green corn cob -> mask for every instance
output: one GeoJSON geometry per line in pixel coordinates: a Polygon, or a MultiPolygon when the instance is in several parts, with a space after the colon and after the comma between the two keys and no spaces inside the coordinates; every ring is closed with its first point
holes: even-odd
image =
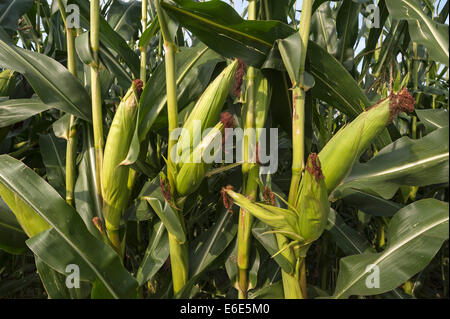
{"type": "Polygon", "coordinates": [[[221,116],[221,120],[203,139],[190,155],[189,161],[182,164],[176,178],[176,185],[177,193],[182,196],[186,196],[196,191],[204,178],[206,173],[211,166],[211,163],[205,163],[202,159],[204,153],[208,146],[214,142],[217,138],[221,138],[225,128],[233,126],[232,114],[225,112],[221,116]],[[194,162],[194,159],[200,159],[200,162],[194,162]]]}
{"type": "Polygon", "coordinates": [[[305,172],[301,182],[297,204],[297,211],[299,215],[299,234],[303,239],[305,243],[310,243],[318,239],[321,235],[326,225],[330,207],[329,206],[328,195],[321,169],[321,165],[319,159],[315,153],[311,153],[305,167],[305,172]]]}
{"type": "Polygon", "coordinates": [[[120,165],[126,158],[133,134],[137,116],[138,104],[138,100],[142,87],[142,81],[135,80],[118,107],[109,131],[105,147],[102,180],[103,212],[108,235],[114,247],[118,248],[120,243],[118,234],[120,219],[127,205],[130,194],[128,187],[127,188],[130,167],[120,165]]]}
{"type": "MultiPolygon", "coordinates": [[[[195,146],[193,145],[194,127],[194,121],[200,121],[201,133],[207,128],[212,127],[217,121],[234,79],[234,74],[238,63],[236,59],[220,73],[212,83],[210,83],[195,105],[188,117],[183,127],[189,134],[181,135],[177,144],[177,154],[181,155],[188,148],[191,154],[195,146]]],[[[178,168],[182,166],[183,158],[178,165],[178,168]]]]}
{"type": "Polygon", "coordinates": [[[405,88],[400,93],[392,95],[373,106],[361,114],[349,124],[338,132],[325,146],[318,155],[322,164],[322,171],[325,177],[325,183],[329,194],[335,189],[350,172],[354,163],[358,160],[360,156],[369,146],[372,140],[402,111],[409,112],[414,112],[414,99],[405,88]]]}

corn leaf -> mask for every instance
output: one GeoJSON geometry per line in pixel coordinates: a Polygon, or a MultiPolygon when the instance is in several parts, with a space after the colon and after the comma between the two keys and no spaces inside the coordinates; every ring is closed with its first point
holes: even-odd
{"type": "Polygon", "coordinates": [[[152,233],[146,252],[137,272],[136,278],[139,284],[142,285],[149,280],[151,280],[153,277],[163,265],[167,259],[169,255],[169,243],[168,236],[167,232],[163,223],[159,221],[154,224],[152,228],[152,233]]]}
{"type": "Polygon", "coordinates": [[[218,260],[221,255],[229,246],[236,236],[237,230],[237,224],[233,222],[227,209],[222,209],[220,216],[214,225],[209,229],[198,237],[189,247],[189,266],[190,278],[181,291],[176,296],[176,298],[186,298],[190,297],[192,287],[198,279],[214,262],[218,260]]]}
{"type": "Polygon", "coordinates": [[[412,41],[417,42],[427,48],[431,58],[446,65],[449,65],[449,26],[444,24],[433,21],[430,17],[428,17],[417,0],[386,0],[387,7],[392,18],[399,20],[407,20],[408,22],[409,31],[412,41]]]}
{"type": "MultiPolygon", "coordinates": [[[[124,61],[136,78],[140,77],[139,76],[139,59],[136,53],[132,51],[123,37],[112,28],[106,20],[102,17],[100,17],[100,41],[105,45],[113,49],[124,61]]],[[[80,7],[81,21],[82,27],[89,30],[89,21],[90,13],[89,1],[85,0],[68,0],[68,4],[75,4],[80,7]]]]}
{"type": "MultiPolygon", "coordinates": [[[[339,248],[342,249],[345,254],[349,255],[353,255],[367,253],[373,253],[374,251],[369,242],[364,238],[362,234],[358,232],[346,224],[341,217],[337,214],[335,210],[331,208],[328,217],[328,222],[327,229],[331,234],[339,248]]],[[[407,298],[400,288],[396,288],[384,295],[388,298],[403,299],[407,298]]]]}
{"type": "Polygon", "coordinates": [[[137,283],[125,269],[121,263],[117,254],[108,246],[91,235],[85,226],[82,220],[75,210],[64,201],[52,187],[33,171],[17,160],[5,155],[0,155],[0,182],[31,208],[52,227],[27,240],[27,244],[33,252],[54,269],[64,274],[66,267],[70,263],[79,265],[81,277],[91,281],[96,280],[101,281],[115,298],[124,297],[136,297],[137,283]]]}
{"type": "Polygon", "coordinates": [[[18,26],[18,21],[21,16],[30,10],[33,5],[34,0],[11,0],[7,1],[0,1],[0,27],[6,30],[11,34],[17,30],[18,26]]]}
{"type": "Polygon", "coordinates": [[[443,109],[416,109],[416,113],[421,122],[425,127],[428,133],[441,128],[449,126],[449,115],[447,110],[443,109]]]}
{"type": "Polygon", "coordinates": [[[177,240],[183,243],[186,241],[186,234],[181,224],[176,211],[170,205],[166,200],[163,195],[161,191],[160,184],[160,178],[158,175],[151,183],[146,190],[142,198],[147,201],[158,216],[168,231],[170,233],[175,236],[177,240]]]}
{"type": "Polygon", "coordinates": [[[352,188],[388,199],[392,197],[401,185],[422,186],[448,182],[449,140],[448,126],[432,132],[419,140],[412,140],[407,137],[403,137],[382,149],[376,156],[366,163],[363,164],[359,163],[354,166],[350,174],[338,188],[334,192],[333,197],[340,198],[345,189],[352,188]]]}
{"type": "Polygon", "coordinates": [[[114,1],[110,7],[107,16],[107,20],[115,32],[122,36],[126,40],[130,40],[137,31],[140,25],[139,26],[141,15],[141,2],[137,1],[132,1],[128,2],[122,1],[114,1]]]}
{"type": "Polygon", "coordinates": [[[50,185],[52,185],[58,192],[63,197],[65,193],[65,183],[66,175],[65,171],[66,161],[66,140],[57,138],[54,134],[50,133],[51,134],[40,135],[39,140],[40,149],[42,158],[46,169],[47,179],[50,185]]]}
{"type": "Polygon", "coordinates": [[[373,295],[382,293],[396,288],[425,267],[431,260],[440,248],[443,242],[449,238],[449,207],[447,203],[432,199],[425,199],[413,203],[400,210],[391,220],[388,231],[389,242],[383,252],[377,253],[367,253],[341,258],[340,263],[340,269],[333,298],[346,298],[352,295],[373,295]],[[366,285],[367,281],[371,281],[372,270],[367,270],[369,266],[378,266],[379,285],[366,285]]]}
{"type": "Polygon", "coordinates": [[[250,21],[242,19],[238,13],[229,5],[221,1],[216,0],[200,3],[189,0],[175,0],[176,5],[166,2],[162,3],[163,8],[171,15],[177,19],[182,25],[191,31],[203,42],[211,48],[228,58],[241,57],[245,63],[257,67],[262,66],[266,59],[266,55],[271,49],[275,40],[287,37],[295,31],[287,25],[278,21],[250,21]]]}
{"type": "Polygon", "coordinates": [[[79,162],[78,170],[79,174],[75,184],[75,191],[74,195],[77,212],[80,215],[91,234],[100,239],[101,236],[98,230],[95,226],[92,221],[93,218],[102,216],[102,211],[97,192],[97,182],[95,172],[95,152],[93,138],[91,128],[86,125],[83,125],[83,151],[80,163],[79,162]]]}
{"type": "Polygon", "coordinates": [[[7,67],[23,74],[29,82],[43,103],[51,107],[53,107],[74,115],[88,121],[91,121],[90,103],[90,99],[86,91],[78,80],[62,65],[55,60],[48,57],[42,54],[23,49],[7,43],[0,39],[0,63],[3,67],[7,67]]]}
{"type": "Polygon", "coordinates": [[[65,283],[66,277],[62,274],[54,270],[46,264],[37,256],[35,257],[36,268],[49,299],[70,299],[71,297],[70,292],[65,283]]]}
{"type": "MultiPolygon", "coordinates": [[[[273,229],[268,226],[259,220],[255,220],[252,228],[252,232],[253,236],[267,251],[271,256],[275,255],[279,250],[277,243],[276,236],[272,233],[266,233],[273,229]]],[[[294,266],[281,254],[279,254],[274,257],[274,259],[277,263],[285,272],[290,273],[294,272],[294,266]]]]}
{"type": "Polygon", "coordinates": [[[5,251],[11,254],[23,254],[27,249],[25,242],[27,238],[26,234],[22,229],[16,218],[4,201],[0,197],[0,249],[5,251]]]}
{"type": "Polygon", "coordinates": [[[0,127],[5,127],[22,121],[28,118],[45,111],[51,107],[41,102],[39,99],[12,99],[0,102],[0,127]]]}

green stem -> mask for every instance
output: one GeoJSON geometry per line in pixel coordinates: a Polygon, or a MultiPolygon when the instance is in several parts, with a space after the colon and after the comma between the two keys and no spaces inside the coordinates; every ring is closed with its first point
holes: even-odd
{"type": "Polygon", "coordinates": [[[71,115],[70,118],[69,131],[66,149],[66,201],[69,205],[74,206],[74,191],[76,179],[76,166],[77,144],[77,129],[75,123],[75,116],[71,115]]]}
{"type": "MultiPolygon", "coordinates": [[[[251,236],[251,227],[253,220],[253,216],[241,208],[240,210],[238,230],[238,257],[237,261],[239,270],[238,275],[239,288],[238,293],[239,299],[247,299],[248,281],[248,269],[250,252],[251,236]]],[[[251,200],[256,200],[258,185],[257,180],[259,172],[259,167],[255,164],[251,166],[251,167],[248,173],[244,175],[244,195],[248,197],[251,200]]]]}
{"type": "Polygon", "coordinates": [[[92,0],[90,3],[90,42],[94,60],[91,66],[91,90],[92,110],[94,141],[96,164],[96,176],[98,183],[97,193],[100,199],[102,198],[101,190],[102,188],[102,177],[103,155],[104,140],[103,136],[102,105],[101,90],[99,76],[99,66],[98,51],[99,53],[100,13],[99,0],[92,0]]]}
{"type": "MultiPolygon", "coordinates": [[[[143,46],[145,47],[140,48],[141,54],[140,74],[140,78],[143,82],[143,85],[147,84],[146,83],[146,76],[147,78],[146,72],[147,52],[147,46],[143,46]]],[[[142,0],[142,10],[141,14],[142,28],[142,32],[144,32],[147,28],[147,13],[148,5],[147,0],[142,0]]]]}
{"type": "MultiPolygon", "coordinates": [[[[292,176],[288,200],[291,205],[295,206],[297,198],[298,190],[300,184],[302,171],[304,167],[305,147],[304,139],[305,137],[305,101],[304,78],[306,55],[308,43],[312,9],[312,0],[304,0],[302,8],[299,30],[299,33],[302,45],[302,49],[300,55],[300,62],[299,83],[294,83],[293,94],[293,120],[292,129],[293,151],[292,176]]],[[[297,274],[293,276],[283,272],[283,283],[288,282],[287,287],[284,285],[285,297],[291,296],[295,297],[304,298],[306,292],[300,287],[306,287],[306,278],[297,274]],[[292,278],[296,278],[297,288],[292,278]],[[294,292],[289,292],[288,289],[294,289],[294,292]],[[299,283],[300,278],[301,284],[299,283]]],[[[293,264],[297,265],[298,261],[293,255],[288,255],[288,260],[293,264]]],[[[280,244],[283,244],[284,240],[278,240],[280,250],[280,244]]],[[[281,236],[277,236],[279,239],[281,236]]]]}
{"type": "MultiPolygon", "coordinates": [[[[171,138],[173,132],[178,126],[178,112],[177,101],[176,84],[175,61],[175,55],[176,47],[174,43],[164,41],[165,55],[166,79],[167,98],[168,116],[169,132],[168,155],[168,159],[169,163],[174,163],[171,157],[172,152],[171,151],[177,141],[171,138]]],[[[168,166],[168,175],[171,191],[173,194],[175,191],[175,179],[174,177],[176,173],[171,171],[173,166],[170,164],[168,166]]]]}
{"type": "MultiPolygon", "coordinates": [[[[68,129],[66,151],[66,201],[69,205],[74,206],[74,192],[76,176],[76,158],[77,136],[77,130],[75,124],[75,116],[71,115],[68,129]]],[[[67,66],[70,73],[77,79],[75,44],[75,37],[76,31],[72,29],[68,28],[66,21],[66,12],[62,0],[58,0],[58,6],[65,26],[67,43],[67,66]]]]}
{"type": "MultiPolygon", "coordinates": [[[[171,151],[174,146],[176,141],[171,139],[172,133],[178,126],[177,88],[175,62],[176,45],[172,41],[169,36],[168,26],[163,12],[159,0],[155,0],[155,5],[158,17],[160,23],[161,31],[164,43],[165,53],[166,88],[168,115],[169,136],[168,151],[168,159],[167,172],[171,193],[175,194],[176,189],[175,184],[175,179],[176,171],[172,171],[176,166],[173,162],[171,156],[171,151]]],[[[169,243],[174,295],[178,293],[186,283],[188,278],[188,248],[187,243],[180,243],[173,235],[169,233],[169,243]]],[[[181,211],[177,213],[183,229],[185,226],[184,219],[181,211]]]]}
{"type": "MultiPolygon", "coordinates": [[[[280,253],[283,257],[287,259],[294,268],[293,273],[288,273],[282,270],[282,277],[284,296],[285,299],[303,299],[303,297],[297,273],[297,260],[292,250],[293,249],[284,249],[284,251],[280,253]]],[[[277,243],[280,250],[287,246],[289,244],[289,240],[284,236],[280,234],[276,234],[277,243]]]]}
{"type": "MultiPolygon", "coordinates": [[[[255,126],[255,105],[256,101],[255,76],[255,70],[253,66],[248,67],[246,79],[247,83],[246,92],[247,96],[246,100],[247,108],[245,116],[245,129],[249,129],[249,134],[244,136],[244,143],[243,147],[244,153],[244,161],[242,169],[243,173],[243,193],[251,200],[256,200],[258,185],[257,180],[259,173],[259,168],[257,164],[253,163],[253,159],[250,159],[250,153],[255,154],[257,146],[252,144],[256,136],[253,135],[255,126]]],[[[248,281],[248,268],[250,251],[251,227],[253,220],[253,216],[241,208],[239,213],[238,236],[238,257],[237,261],[238,267],[238,295],[239,299],[247,299],[248,281]]],[[[248,20],[256,20],[256,0],[250,0],[248,8],[248,20]]]]}

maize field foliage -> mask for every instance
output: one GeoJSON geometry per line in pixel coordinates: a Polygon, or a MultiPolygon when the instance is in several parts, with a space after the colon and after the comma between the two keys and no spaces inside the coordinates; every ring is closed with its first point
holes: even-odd
{"type": "Polygon", "coordinates": [[[449,298],[449,187],[448,1],[390,0],[367,1],[279,0],[221,1],[165,0],[0,0],[0,298],[298,298],[449,298]],[[243,159],[239,164],[194,162],[182,152],[186,149],[193,158],[203,153],[231,127],[262,129],[277,128],[278,170],[262,174],[263,164],[250,159],[266,141],[257,133],[254,141],[245,138],[243,159]],[[202,129],[214,128],[196,144],[190,138],[199,120],[202,129]],[[79,286],[69,287],[70,264],[79,268],[79,286]],[[367,24],[375,4],[379,25],[367,24]],[[191,134],[171,137],[179,127],[191,134]]]}

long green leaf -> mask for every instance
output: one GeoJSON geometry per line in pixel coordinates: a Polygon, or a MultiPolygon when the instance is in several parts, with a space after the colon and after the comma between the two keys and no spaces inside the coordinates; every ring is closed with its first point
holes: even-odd
{"type": "Polygon", "coordinates": [[[66,155],[66,141],[63,139],[57,138],[54,134],[50,134],[40,135],[39,140],[40,149],[42,158],[46,169],[47,179],[50,185],[52,185],[58,192],[61,196],[65,196],[65,182],[66,174],[65,169],[66,161],[65,163],[66,155]]]}
{"type": "Polygon", "coordinates": [[[152,230],[152,234],[146,251],[143,259],[140,265],[137,273],[136,278],[139,284],[142,285],[153,277],[163,265],[167,259],[169,255],[169,244],[168,235],[164,226],[163,222],[156,222],[153,226],[152,230]]]}
{"type": "Polygon", "coordinates": [[[158,175],[148,186],[144,192],[142,199],[146,200],[150,205],[158,216],[170,234],[174,235],[178,241],[182,242],[182,243],[186,241],[186,234],[175,211],[168,203],[164,197],[161,191],[159,177],[158,175]]]}
{"type": "Polygon", "coordinates": [[[7,155],[0,155],[0,182],[40,216],[50,225],[51,229],[42,232],[28,240],[27,244],[41,259],[63,274],[68,263],[77,263],[80,267],[80,276],[85,276],[91,280],[97,279],[103,283],[115,298],[136,296],[137,283],[125,269],[121,263],[117,254],[108,246],[90,234],[77,212],[62,199],[54,189],[32,170],[19,161],[7,155]]]}
{"type": "Polygon", "coordinates": [[[407,137],[403,137],[382,149],[373,159],[363,164],[359,163],[354,166],[350,174],[336,190],[333,195],[336,198],[340,198],[345,189],[351,188],[359,190],[388,199],[392,197],[401,185],[422,186],[448,182],[449,140],[449,134],[448,127],[444,127],[433,132],[418,140],[412,140],[407,137]]]}
{"type": "Polygon", "coordinates": [[[422,45],[427,48],[431,58],[446,65],[449,65],[449,27],[450,26],[433,21],[430,17],[429,18],[416,0],[386,0],[386,4],[390,14],[396,20],[408,20],[409,32],[412,40],[422,45]]]}
{"type": "Polygon", "coordinates": [[[331,208],[329,213],[328,218],[327,230],[331,233],[337,244],[342,251],[347,254],[361,254],[367,251],[371,251],[371,247],[369,242],[360,234],[355,230],[346,224],[342,218],[337,214],[335,210],[331,208]]]}
{"type": "Polygon", "coordinates": [[[95,152],[93,139],[93,135],[91,132],[91,128],[87,125],[83,125],[83,149],[82,158],[78,167],[79,174],[75,186],[75,205],[77,212],[82,218],[86,226],[92,234],[98,238],[101,238],[100,233],[91,220],[95,217],[101,217],[102,215],[101,205],[97,193],[97,184],[95,168],[95,152]]]}
{"type": "MultiPolygon", "coordinates": [[[[137,79],[139,76],[139,58],[137,54],[131,50],[124,38],[116,32],[114,30],[104,18],[100,16],[100,41],[108,47],[112,49],[122,58],[125,63],[130,69],[133,74],[137,79]]],[[[89,29],[90,13],[90,8],[89,1],[85,0],[68,0],[68,4],[75,4],[79,6],[80,10],[82,25],[84,28],[89,29]]]]}
{"type": "Polygon", "coordinates": [[[45,111],[51,107],[36,99],[12,99],[10,100],[2,101],[0,104],[0,127],[5,127],[22,121],[28,118],[45,111]]]}
{"type": "Polygon", "coordinates": [[[6,43],[0,39],[0,63],[3,67],[7,67],[23,74],[31,85],[43,103],[86,120],[91,121],[90,98],[86,91],[78,80],[62,65],[56,61],[42,54],[26,50],[6,43]]]}
{"type": "Polygon", "coordinates": [[[423,123],[428,133],[441,128],[449,126],[449,115],[447,110],[443,109],[416,109],[416,113],[421,123],[423,123]]]}
{"type": "Polygon", "coordinates": [[[344,298],[354,295],[374,295],[389,291],[397,287],[421,270],[425,268],[440,248],[443,242],[449,238],[449,208],[448,203],[432,199],[425,199],[413,203],[400,210],[392,219],[388,231],[389,242],[383,252],[377,253],[366,253],[342,258],[340,262],[340,270],[333,298],[344,298]],[[373,281],[371,276],[379,276],[379,282],[373,281]],[[371,267],[378,267],[374,273],[371,267]]]}
{"type": "Polygon", "coordinates": [[[193,285],[203,272],[210,267],[229,246],[235,237],[237,232],[237,225],[233,222],[227,209],[223,209],[217,221],[210,229],[199,236],[195,241],[191,243],[189,251],[189,263],[190,279],[176,297],[179,298],[189,298],[191,291],[193,285]]]}
{"type": "Polygon", "coordinates": [[[170,15],[174,16],[182,25],[194,33],[200,40],[219,53],[229,58],[239,57],[243,59],[245,63],[258,67],[262,65],[266,59],[266,55],[271,49],[275,40],[284,38],[295,32],[294,30],[287,25],[278,21],[250,21],[242,19],[240,15],[229,5],[219,0],[215,0],[201,3],[190,0],[174,0],[177,6],[165,1],[161,4],[170,15]]]}
{"type": "Polygon", "coordinates": [[[54,270],[46,264],[37,256],[35,256],[36,268],[49,299],[69,299],[71,298],[69,290],[65,283],[66,277],[54,270]]]}

